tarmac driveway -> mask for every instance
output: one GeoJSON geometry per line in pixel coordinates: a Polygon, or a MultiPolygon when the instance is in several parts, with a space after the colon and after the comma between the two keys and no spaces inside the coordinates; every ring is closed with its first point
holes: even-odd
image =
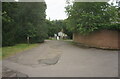
{"type": "Polygon", "coordinates": [[[7,58],[9,59],[3,60],[3,75],[4,77],[8,76],[15,77],[13,76],[22,77],[27,77],[25,76],[32,77],[117,77],[118,75],[118,53],[117,51],[109,50],[105,50],[93,48],[90,48],[80,47],[71,43],[70,41],[64,41],[50,40],[46,40],[45,43],[40,44],[38,47],[32,49],[19,53],[14,56],[7,58]]]}

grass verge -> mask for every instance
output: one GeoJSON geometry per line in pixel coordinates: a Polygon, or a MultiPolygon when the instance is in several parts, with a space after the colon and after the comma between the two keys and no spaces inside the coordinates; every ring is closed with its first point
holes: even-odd
{"type": "Polygon", "coordinates": [[[2,52],[0,52],[0,59],[3,59],[13,55],[20,52],[33,48],[39,45],[40,44],[28,44],[30,45],[26,44],[16,44],[18,45],[5,47],[0,48],[1,51],[2,49],[2,52]]]}

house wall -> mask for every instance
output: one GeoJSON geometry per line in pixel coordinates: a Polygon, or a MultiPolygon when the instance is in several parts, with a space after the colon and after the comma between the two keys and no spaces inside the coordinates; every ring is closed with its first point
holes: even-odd
{"type": "Polygon", "coordinates": [[[73,41],[87,45],[93,47],[103,48],[112,49],[120,49],[118,44],[120,43],[119,38],[120,32],[116,31],[106,30],[100,30],[102,31],[97,31],[85,36],[81,35],[82,34],[74,33],[73,36],[73,41]]]}

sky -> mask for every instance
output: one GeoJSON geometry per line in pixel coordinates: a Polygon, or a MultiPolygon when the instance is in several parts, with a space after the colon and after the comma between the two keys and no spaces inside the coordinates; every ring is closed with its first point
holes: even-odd
{"type": "Polygon", "coordinates": [[[67,17],[66,13],[65,12],[65,8],[64,8],[66,4],[66,0],[45,0],[46,4],[47,4],[46,15],[47,15],[46,18],[49,19],[50,17],[50,20],[57,20],[66,19],[67,17]]]}

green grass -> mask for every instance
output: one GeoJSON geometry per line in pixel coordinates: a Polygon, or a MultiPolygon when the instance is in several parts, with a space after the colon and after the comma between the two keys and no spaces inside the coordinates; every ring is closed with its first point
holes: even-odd
{"type": "Polygon", "coordinates": [[[3,59],[13,55],[20,52],[30,49],[39,45],[40,44],[28,44],[30,45],[26,44],[18,44],[14,46],[11,46],[0,48],[1,51],[2,49],[2,52],[0,52],[0,59],[3,58],[3,59]]]}

